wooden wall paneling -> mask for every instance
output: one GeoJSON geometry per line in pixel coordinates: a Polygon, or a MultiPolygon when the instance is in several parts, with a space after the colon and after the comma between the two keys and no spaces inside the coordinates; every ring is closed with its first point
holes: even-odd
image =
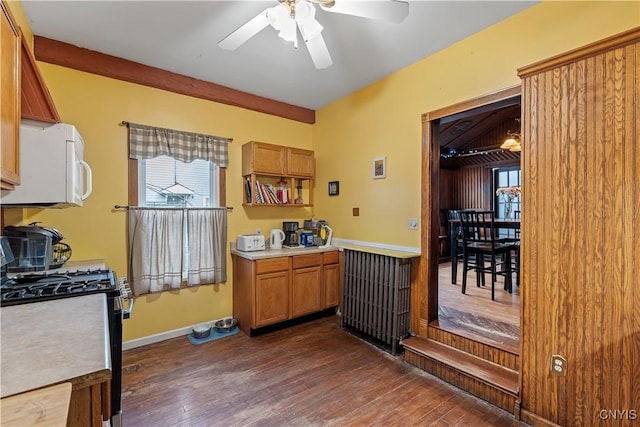
{"type": "Polygon", "coordinates": [[[440,181],[439,190],[440,209],[456,209],[455,198],[455,188],[454,183],[455,171],[448,169],[440,169],[440,181]]]}
{"type": "Polygon", "coordinates": [[[523,183],[522,276],[521,396],[524,419],[537,422],[542,420],[563,425],[590,425],[599,423],[602,409],[616,414],[613,425],[627,425],[633,421],[627,411],[640,409],[640,312],[637,306],[638,251],[640,199],[637,194],[640,169],[640,151],[638,147],[638,98],[640,94],[640,32],[640,28],[584,48],[584,58],[571,51],[566,60],[551,58],[552,68],[539,64],[520,70],[523,81],[523,144],[522,161],[523,183]],[[567,376],[552,375],[550,360],[552,353],[567,357],[567,376]]]}
{"type": "Polygon", "coordinates": [[[491,169],[484,167],[476,167],[472,168],[467,168],[459,169],[454,172],[454,206],[458,209],[466,209],[470,208],[485,209],[491,209],[492,205],[491,188],[491,169]]]}

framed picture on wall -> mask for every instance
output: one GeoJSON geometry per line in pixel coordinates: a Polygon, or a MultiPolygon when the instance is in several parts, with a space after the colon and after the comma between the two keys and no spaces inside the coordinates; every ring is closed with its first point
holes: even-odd
{"type": "Polygon", "coordinates": [[[328,183],[328,195],[330,196],[334,196],[339,194],[339,181],[333,181],[328,183]]]}
{"type": "Polygon", "coordinates": [[[386,157],[378,157],[373,159],[373,179],[378,179],[385,178],[386,176],[386,157]]]}

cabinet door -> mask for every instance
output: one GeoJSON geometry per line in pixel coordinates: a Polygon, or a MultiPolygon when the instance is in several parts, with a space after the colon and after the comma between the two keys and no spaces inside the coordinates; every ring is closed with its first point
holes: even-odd
{"type": "Polygon", "coordinates": [[[1,144],[0,171],[1,189],[13,189],[15,185],[20,183],[19,167],[20,163],[19,148],[20,98],[20,37],[19,29],[12,19],[11,14],[5,3],[1,1],[0,28],[0,91],[2,95],[0,99],[0,138],[1,144]]]}
{"type": "Polygon", "coordinates": [[[287,175],[313,178],[314,176],[315,167],[314,152],[312,151],[293,148],[287,148],[287,175]]]}
{"type": "Polygon", "coordinates": [[[259,327],[283,321],[289,319],[289,309],[288,305],[289,297],[289,271],[281,271],[273,273],[262,274],[256,275],[255,308],[255,327],[259,327]]]}
{"type": "Polygon", "coordinates": [[[286,148],[282,146],[253,141],[243,145],[243,175],[254,174],[281,175],[285,175],[286,148]]]}
{"type": "Polygon", "coordinates": [[[321,269],[319,265],[314,267],[302,268],[293,270],[292,283],[292,317],[296,317],[316,312],[322,310],[321,291],[321,269]]]}
{"type": "Polygon", "coordinates": [[[340,273],[339,264],[324,265],[323,271],[324,291],[325,291],[324,298],[324,308],[326,308],[338,306],[339,302],[340,282],[340,273]]]}

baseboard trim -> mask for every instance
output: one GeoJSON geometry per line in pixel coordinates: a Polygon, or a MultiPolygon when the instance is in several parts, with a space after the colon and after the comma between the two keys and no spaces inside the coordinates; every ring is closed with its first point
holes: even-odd
{"type": "MultiPolygon", "coordinates": [[[[160,333],[139,338],[123,342],[122,347],[123,351],[136,348],[174,338],[187,335],[191,333],[193,325],[176,329],[160,333]]],[[[217,319],[206,322],[200,322],[203,323],[208,323],[212,325],[217,321],[228,317],[217,319]]]]}
{"type": "Polygon", "coordinates": [[[548,420],[533,413],[527,410],[521,409],[520,416],[520,420],[528,424],[537,426],[554,427],[560,427],[560,425],[548,420]]]}

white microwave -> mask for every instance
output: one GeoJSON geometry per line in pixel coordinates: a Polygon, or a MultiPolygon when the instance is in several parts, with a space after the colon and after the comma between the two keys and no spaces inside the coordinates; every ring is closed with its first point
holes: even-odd
{"type": "Polygon", "coordinates": [[[20,171],[21,183],[12,191],[2,191],[1,202],[3,206],[30,207],[52,207],[59,208],[75,206],[82,206],[84,200],[92,193],[92,172],[88,164],[83,160],[84,146],[84,141],[74,126],[62,123],[51,125],[34,122],[23,121],[20,127],[20,171]]]}

